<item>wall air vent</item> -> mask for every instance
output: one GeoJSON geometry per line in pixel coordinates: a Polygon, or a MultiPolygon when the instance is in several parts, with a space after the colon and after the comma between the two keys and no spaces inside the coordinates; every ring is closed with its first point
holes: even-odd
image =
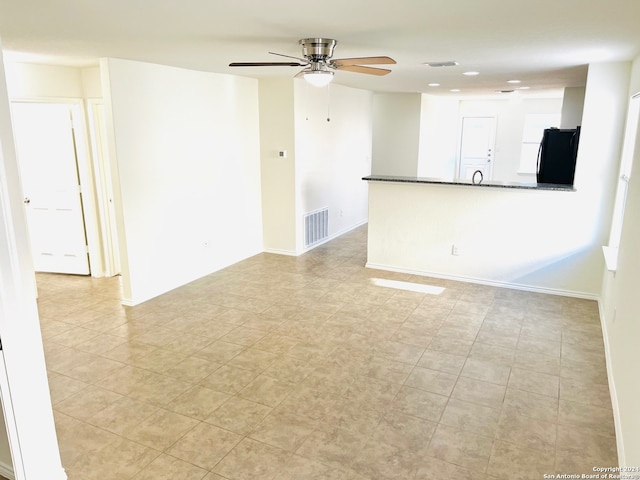
{"type": "Polygon", "coordinates": [[[324,207],[304,215],[304,246],[307,248],[317,244],[328,238],[328,207],[324,207]]]}
{"type": "Polygon", "coordinates": [[[426,62],[425,65],[427,65],[431,67],[450,67],[457,66],[459,62],[453,61],[444,61],[442,62],[426,62]]]}

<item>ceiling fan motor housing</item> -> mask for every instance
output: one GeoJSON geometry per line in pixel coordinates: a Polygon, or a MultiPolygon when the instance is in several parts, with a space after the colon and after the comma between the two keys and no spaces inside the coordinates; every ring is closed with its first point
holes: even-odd
{"type": "Polygon", "coordinates": [[[308,38],[299,40],[299,44],[302,45],[304,58],[305,57],[311,62],[319,62],[324,61],[332,57],[337,41],[333,39],[321,38],[308,38]]]}

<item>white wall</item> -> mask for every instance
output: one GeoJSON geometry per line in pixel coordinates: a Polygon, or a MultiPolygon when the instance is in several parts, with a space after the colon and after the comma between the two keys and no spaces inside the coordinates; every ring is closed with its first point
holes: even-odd
{"type": "MultiPolygon", "coordinates": [[[[610,389],[613,395],[617,428],[618,454],[621,465],[632,466],[640,466],[640,413],[638,406],[640,399],[640,382],[638,382],[638,346],[640,342],[640,309],[637,298],[640,287],[640,257],[636,251],[640,241],[640,133],[636,133],[637,140],[631,180],[630,180],[621,236],[617,272],[604,272],[601,307],[610,376],[610,389]]],[[[627,98],[640,91],[640,56],[633,61],[629,92],[627,98]]]]}
{"type": "Polygon", "coordinates": [[[370,182],[368,266],[484,283],[595,298],[599,294],[601,265],[594,266],[584,258],[592,251],[600,248],[584,242],[589,236],[591,217],[589,212],[582,210],[575,192],[542,191],[502,188],[374,182],[370,182]],[[451,255],[453,244],[459,248],[459,256],[451,255]]]}
{"type": "Polygon", "coordinates": [[[258,81],[253,79],[201,72],[124,60],[104,59],[102,65],[111,145],[110,157],[116,160],[119,185],[116,189],[121,239],[124,295],[126,304],[137,304],[262,251],[262,235],[258,109],[258,81]]]}
{"type": "Polygon", "coordinates": [[[312,87],[302,80],[286,79],[262,79],[260,83],[260,113],[263,216],[265,251],[297,255],[304,252],[304,215],[317,209],[329,207],[329,226],[328,237],[333,238],[367,221],[367,184],[360,179],[371,173],[372,137],[372,92],[332,84],[329,89],[312,87]],[[278,157],[278,151],[286,151],[286,158],[278,157]]]}
{"type": "Polygon", "coordinates": [[[41,479],[61,480],[66,478],[60,461],[50,397],[36,303],[36,292],[25,219],[23,200],[13,139],[7,86],[3,61],[0,62],[0,334],[4,348],[0,354],[0,392],[4,419],[8,428],[15,472],[18,479],[41,479]]]}
{"type": "Polygon", "coordinates": [[[296,182],[295,177],[297,152],[295,147],[293,78],[267,78],[259,80],[260,142],[262,194],[262,207],[264,246],[266,252],[296,255],[296,182]],[[286,157],[279,157],[279,151],[286,152],[286,157]]]}
{"type": "Polygon", "coordinates": [[[95,67],[81,69],[81,79],[84,98],[102,98],[101,72],[99,66],[95,67]]]}
{"type": "Polygon", "coordinates": [[[376,93],[373,98],[373,150],[371,174],[378,175],[417,176],[418,168],[422,95],[417,93],[376,93]]]}
{"type": "Polygon", "coordinates": [[[294,84],[295,98],[296,211],[297,235],[297,251],[301,253],[304,247],[303,218],[306,213],[329,206],[329,236],[334,237],[367,221],[367,183],[362,181],[362,177],[370,174],[372,149],[372,92],[331,84],[328,97],[326,88],[319,89],[311,86],[302,80],[296,80],[294,84]]]}
{"type": "MultiPolygon", "coordinates": [[[[577,190],[577,195],[580,199],[582,211],[590,213],[592,220],[590,238],[584,240],[595,246],[606,245],[608,241],[619,166],[628,98],[630,62],[594,64],[589,65],[584,105],[581,134],[577,158],[574,184],[577,190]]],[[[601,252],[593,252],[593,262],[602,258],[601,252]]]]}
{"type": "Polygon", "coordinates": [[[55,65],[32,64],[15,62],[6,64],[7,86],[10,98],[18,98],[37,99],[54,98],[63,99],[97,98],[102,97],[99,66],[83,68],[55,65]]]}
{"type": "Polygon", "coordinates": [[[512,97],[504,100],[460,100],[460,117],[471,116],[497,116],[495,152],[492,179],[507,182],[535,182],[535,175],[519,174],[521,148],[524,123],[526,114],[561,113],[562,98],[533,98],[512,97]]]}
{"type": "Polygon", "coordinates": [[[21,63],[7,63],[7,87],[11,98],[43,98],[47,97],[64,98],[83,98],[83,89],[81,73],[81,69],[72,67],[21,63]]]}
{"type": "Polygon", "coordinates": [[[456,174],[457,145],[460,127],[459,112],[459,100],[455,98],[422,94],[419,148],[419,155],[417,171],[417,176],[450,179],[455,178],[456,174]]]}
{"type": "Polygon", "coordinates": [[[566,87],[564,90],[562,105],[560,128],[567,129],[572,129],[582,124],[582,120],[584,104],[585,91],[585,87],[566,87]]]}

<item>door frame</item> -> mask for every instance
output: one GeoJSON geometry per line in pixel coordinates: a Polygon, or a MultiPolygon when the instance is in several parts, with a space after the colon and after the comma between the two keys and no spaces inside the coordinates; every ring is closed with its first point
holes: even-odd
{"type": "Polygon", "coordinates": [[[114,200],[113,181],[110,156],[108,150],[105,111],[105,104],[103,98],[88,98],[87,103],[87,122],[93,162],[94,182],[96,193],[96,201],[100,223],[101,240],[104,275],[110,277],[121,274],[121,261],[116,216],[114,200]]]}
{"type": "Polygon", "coordinates": [[[459,137],[459,142],[457,150],[456,169],[456,178],[458,179],[462,178],[461,174],[462,158],[462,152],[464,129],[464,122],[465,118],[489,118],[493,119],[492,136],[492,147],[493,157],[491,161],[491,175],[484,180],[490,180],[493,175],[493,169],[495,161],[495,148],[497,132],[497,124],[498,116],[494,113],[489,114],[482,114],[464,115],[460,117],[459,126],[460,124],[459,137]]]}
{"type": "Polygon", "coordinates": [[[18,103],[61,104],[69,105],[72,111],[72,123],[74,131],[78,172],[82,199],[81,206],[84,220],[89,260],[90,275],[94,277],[104,277],[104,265],[100,235],[100,227],[94,182],[94,172],[91,162],[90,146],[87,128],[87,115],[83,99],[60,97],[15,97],[9,99],[11,104],[18,103]]]}

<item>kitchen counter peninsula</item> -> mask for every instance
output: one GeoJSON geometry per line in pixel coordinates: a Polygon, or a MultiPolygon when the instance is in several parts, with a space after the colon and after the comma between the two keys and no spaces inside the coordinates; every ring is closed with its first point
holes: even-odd
{"type": "Polygon", "coordinates": [[[378,175],[370,175],[362,178],[362,180],[376,182],[414,183],[415,184],[447,185],[502,188],[517,189],[540,190],[569,191],[575,191],[574,187],[569,185],[528,182],[507,182],[491,180],[484,180],[480,182],[474,182],[470,180],[450,180],[438,178],[402,176],[378,175]]]}
{"type": "Polygon", "coordinates": [[[558,294],[580,295],[590,291],[591,273],[602,266],[601,249],[583,248],[589,233],[589,224],[580,213],[585,193],[566,185],[485,181],[478,183],[430,178],[372,175],[362,178],[369,184],[367,266],[376,269],[558,294]]]}

